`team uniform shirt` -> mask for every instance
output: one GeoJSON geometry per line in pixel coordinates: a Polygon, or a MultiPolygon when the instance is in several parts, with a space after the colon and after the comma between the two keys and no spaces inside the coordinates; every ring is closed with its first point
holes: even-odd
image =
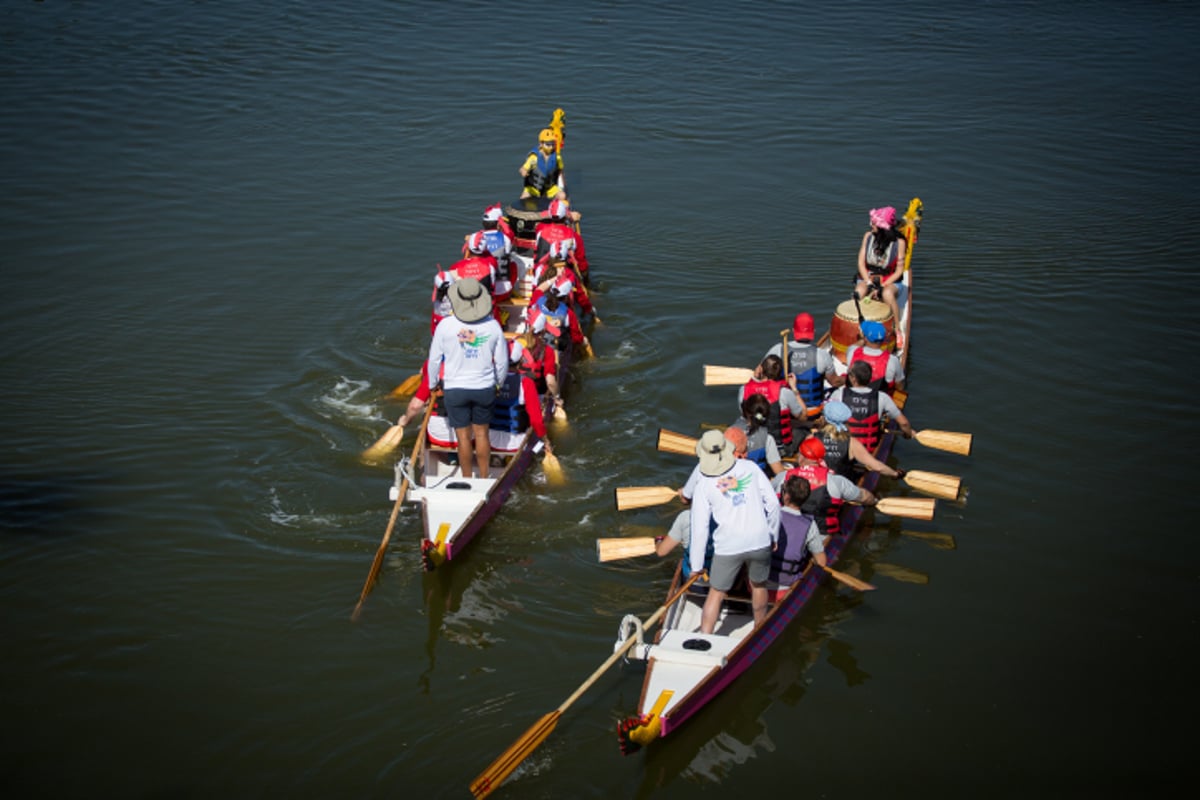
{"type": "Polygon", "coordinates": [[[434,333],[427,362],[432,369],[439,369],[444,365],[443,386],[447,389],[481,389],[498,386],[504,382],[508,371],[508,347],[500,325],[492,316],[479,323],[464,323],[452,316],[440,321],[434,333]]]}
{"type": "MultiPolygon", "coordinates": [[[[889,353],[884,380],[889,385],[893,385],[906,379],[902,365],[894,353],[889,353]]],[[[863,354],[877,356],[884,351],[869,345],[861,346],[856,344],[849,347],[847,351],[846,364],[852,364],[857,351],[862,350],[863,354]]]]}
{"type": "MultiPolygon", "coordinates": [[[[900,414],[900,410],[891,397],[886,392],[881,390],[879,393],[879,413],[882,414],[886,413],[889,418],[895,420],[900,414]]],[[[861,394],[865,394],[871,390],[865,387],[860,387],[856,389],[847,386],[836,389],[830,397],[828,402],[837,401],[845,402],[842,397],[846,391],[855,391],[861,394]]]]}

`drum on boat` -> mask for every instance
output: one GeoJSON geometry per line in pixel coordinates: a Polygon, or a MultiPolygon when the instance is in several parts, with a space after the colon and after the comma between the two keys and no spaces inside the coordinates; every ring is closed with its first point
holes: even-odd
{"type": "MultiPolygon", "coordinates": [[[[843,302],[839,305],[833,318],[830,329],[831,350],[834,356],[845,364],[847,349],[860,341],[860,336],[858,311],[853,298],[843,302]]],[[[889,351],[894,349],[894,328],[895,322],[890,308],[887,304],[866,298],[859,300],[863,318],[868,321],[882,322],[889,333],[882,348],[889,351]]]]}

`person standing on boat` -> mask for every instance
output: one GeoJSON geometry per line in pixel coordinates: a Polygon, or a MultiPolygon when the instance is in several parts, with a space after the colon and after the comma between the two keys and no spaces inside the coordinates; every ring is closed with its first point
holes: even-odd
{"type": "Polygon", "coordinates": [[[789,587],[802,572],[808,557],[823,567],[827,563],[822,536],[819,525],[813,515],[804,511],[803,506],[811,494],[810,485],[804,477],[794,475],[782,483],[780,526],[777,546],[772,556],[769,579],[781,588],[789,587]]]}
{"type": "Polygon", "coordinates": [[[775,439],[781,453],[786,457],[794,453],[798,438],[792,434],[798,420],[806,420],[807,415],[805,403],[798,399],[794,388],[795,378],[791,376],[784,380],[782,362],[779,356],[770,355],[763,359],[755,371],[754,377],[738,390],[739,410],[746,396],[762,393],[767,399],[771,408],[768,424],[769,431],[775,439]]]}
{"type": "Polygon", "coordinates": [[[776,441],[769,431],[767,425],[770,413],[770,403],[763,394],[752,394],[742,400],[742,416],[734,423],[733,427],[743,432],[747,441],[746,458],[754,462],[770,477],[785,471],[776,441]]]}
{"type": "Polygon", "coordinates": [[[848,365],[860,360],[867,363],[871,368],[872,375],[870,384],[872,388],[885,390],[890,396],[896,388],[903,388],[905,374],[899,358],[892,352],[882,349],[887,337],[886,327],[878,321],[865,321],[859,326],[866,343],[862,345],[854,344],[848,348],[846,356],[848,365]]]}
{"type": "MultiPolygon", "coordinates": [[[[789,381],[806,408],[806,417],[811,420],[819,416],[824,399],[825,380],[835,386],[840,385],[841,380],[837,374],[832,356],[828,350],[818,348],[813,342],[815,331],[813,318],[810,313],[802,312],[795,316],[792,328],[792,341],[788,342],[788,361],[789,381]]],[[[783,358],[783,342],[773,345],[764,357],[772,355],[783,358]]]]}
{"type": "Polygon", "coordinates": [[[520,198],[541,197],[551,198],[565,194],[565,182],[563,170],[563,161],[559,149],[557,136],[554,130],[547,128],[539,132],[537,149],[531,151],[519,169],[519,173],[524,180],[524,187],[520,198]]]}
{"type": "Polygon", "coordinates": [[[900,479],[906,474],[904,470],[892,468],[874,457],[866,448],[860,440],[851,435],[847,424],[852,415],[849,407],[841,401],[833,400],[825,403],[823,410],[824,424],[822,428],[812,434],[820,440],[825,450],[824,463],[831,469],[838,474],[854,481],[859,473],[857,468],[878,472],[883,475],[900,479]]]}
{"type": "Polygon", "coordinates": [[[869,452],[874,453],[883,434],[884,417],[897,423],[903,436],[909,439],[913,437],[913,430],[909,422],[889,395],[870,386],[872,372],[869,364],[863,361],[857,361],[850,364],[847,374],[847,385],[835,390],[829,400],[844,402],[851,409],[851,416],[847,423],[851,435],[860,441],[869,452]]]}
{"type": "Polygon", "coordinates": [[[454,315],[441,320],[433,335],[428,358],[428,368],[432,374],[442,374],[443,399],[448,421],[457,439],[459,463],[462,477],[471,479],[475,465],[481,477],[489,477],[490,445],[488,433],[496,393],[508,374],[508,349],[502,328],[492,314],[492,300],[485,287],[473,278],[454,281],[448,292],[454,315]]]}
{"type": "Polygon", "coordinates": [[[710,537],[713,543],[713,557],[709,577],[710,588],[702,611],[701,632],[707,634],[714,632],[724,598],[732,587],[743,566],[747,568],[755,624],[760,624],[767,614],[768,594],[766,584],[769,574],[772,553],[778,534],[780,508],[778,499],[765,474],[753,462],[735,457],[733,443],[719,431],[708,431],[699,440],[696,447],[700,476],[696,484],[691,511],[691,544],[689,548],[690,567],[694,573],[704,570],[704,556],[710,537]],[[710,533],[711,522],[716,522],[716,529],[710,533]]]}
{"type": "Polygon", "coordinates": [[[810,437],[800,444],[797,466],[788,470],[783,479],[782,484],[795,477],[804,478],[809,484],[810,494],[801,507],[804,512],[814,517],[823,535],[834,535],[840,532],[840,510],[843,502],[855,502],[865,505],[874,505],[877,501],[874,494],[828,468],[824,463],[825,449],[818,437],[810,437]]]}
{"type": "MultiPolygon", "coordinates": [[[[685,508],[677,514],[667,534],[656,538],[656,554],[661,557],[669,554],[677,546],[682,544],[685,552],[681,566],[681,573],[684,578],[691,577],[691,565],[687,553],[691,538],[691,511],[690,506],[696,485],[701,476],[698,463],[693,469],[683,487],[676,491],[685,508]]],[[[731,426],[726,428],[723,434],[732,444],[735,458],[743,459],[748,458],[748,441],[744,432],[739,428],[731,426]]],[[[712,543],[710,539],[705,556],[705,570],[710,567],[712,556],[712,543]]]]}
{"type": "Polygon", "coordinates": [[[900,331],[900,313],[897,300],[898,283],[904,274],[906,239],[895,227],[896,219],[895,207],[888,207],[869,210],[870,230],[864,234],[857,257],[858,280],[855,288],[859,297],[865,297],[871,290],[881,294],[880,299],[890,307],[897,333],[897,347],[902,349],[904,345],[900,331]]]}

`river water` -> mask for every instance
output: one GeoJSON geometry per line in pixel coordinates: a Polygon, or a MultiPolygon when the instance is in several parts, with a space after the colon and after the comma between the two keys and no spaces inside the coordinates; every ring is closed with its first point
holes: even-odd
{"type": "Polygon", "coordinates": [[[628,759],[618,753],[613,726],[634,709],[641,682],[637,664],[615,667],[584,695],[497,797],[684,797],[798,791],[814,797],[1104,796],[1176,786],[1189,741],[1152,727],[1198,710],[1191,664],[1197,623],[1195,370],[1189,231],[1198,215],[1196,6],[1142,2],[836,4],[587,2],[518,11],[491,3],[47,2],[10,2],[0,13],[0,252],[5,288],[0,304],[0,598],[5,606],[0,687],[5,719],[0,787],[12,797],[468,796],[468,782],[541,715],[554,709],[607,657],[623,614],[647,615],[662,602],[673,565],[651,560],[596,564],[594,539],[662,529],[673,510],[614,511],[615,487],[682,483],[692,462],[654,451],[659,426],[693,434],[735,416],[733,390],[702,386],[702,364],[751,365],[799,309],[825,320],[846,296],[868,208],[922,198],[927,214],[916,254],[909,416],[916,427],[973,432],[969,458],[900,443],[895,464],[961,475],[969,495],[924,524],[870,515],[845,567],[880,587],[867,597],[827,586],[768,654],[712,707],[663,743],[628,759]],[[357,457],[403,409],[382,397],[418,367],[427,342],[430,280],[489,204],[516,197],[519,163],[557,106],[567,113],[567,169],[594,270],[596,360],[578,364],[567,392],[570,427],[553,436],[570,484],[556,490],[535,469],[464,558],[432,577],[420,573],[417,514],[400,515],[380,580],[358,623],[348,619],[388,520],[390,472],[357,457]],[[952,534],[957,549],[937,550],[908,531],[952,534]]]}

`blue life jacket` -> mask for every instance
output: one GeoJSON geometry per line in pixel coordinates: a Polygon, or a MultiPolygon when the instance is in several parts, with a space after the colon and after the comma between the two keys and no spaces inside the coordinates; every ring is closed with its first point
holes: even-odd
{"type": "Polygon", "coordinates": [[[529,418],[521,398],[521,385],[522,375],[514,370],[509,372],[504,382],[501,386],[493,406],[493,416],[489,427],[496,430],[518,433],[525,431],[529,426],[529,418]]]}

